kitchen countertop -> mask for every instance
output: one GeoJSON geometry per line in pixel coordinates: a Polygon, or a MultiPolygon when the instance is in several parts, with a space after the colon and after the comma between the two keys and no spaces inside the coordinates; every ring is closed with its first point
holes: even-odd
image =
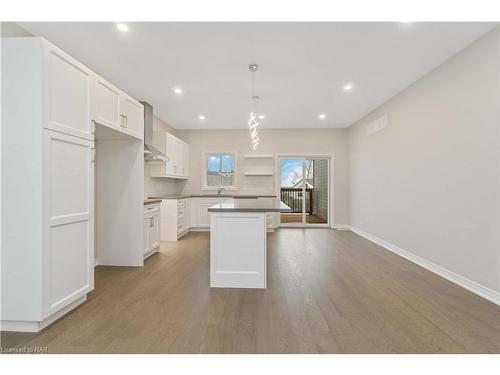
{"type": "Polygon", "coordinates": [[[161,199],[150,199],[152,198],[144,200],[144,205],[148,205],[153,204],[161,203],[161,199]]]}
{"type": "Polygon", "coordinates": [[[282,202],[278,200],[271,201],[267,200],[249,199],[237,199],[232,201],[228,202],[219,203],[209,207],[208,210],[210,212],[291,212],[291,208],[282,202]]]}
{"type": "Polygon", "coordinates": [[[252,195],[240,194],[242,195],[234,194],[180,194],[178,195],[171,195],[159,196],[149,197],[149,199],[154,199],[158,200],[167,199],[175,199],[196,198],[225,198],[244,199],[267,198],[277,198],[276,195],[252,195]]]}

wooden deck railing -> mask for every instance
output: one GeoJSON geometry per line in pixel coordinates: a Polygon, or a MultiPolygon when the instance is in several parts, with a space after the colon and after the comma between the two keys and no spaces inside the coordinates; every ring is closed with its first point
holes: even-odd
{"type": "MultiPolygon", "coordinates": [[[[282,186],[280,194],[281,201],[287,205],[292,209],[291,213],[302,213],[302,207],[303,193],[302,188],[283,188],[282,186]]],[[[313,188],[305,190],[306,195],[305,200],[306,213],[312,214],[313,200],[312,196],[313,188]]]]}

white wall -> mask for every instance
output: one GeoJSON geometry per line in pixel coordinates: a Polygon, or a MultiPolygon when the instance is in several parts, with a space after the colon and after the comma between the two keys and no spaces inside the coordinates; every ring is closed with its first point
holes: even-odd
{"type": "Polygon", "coordinates": [[[0,37],[19,37],[32,36],[32,34],[27,31],[14,22],[0,22],[0,37]]]}
{"type": "Polygon", "coordinates": [[[361,120],[349,129],[350,157],[350,217],[353,226],[494,291],[500,291],[499,266],[500,257],[499,230],[499,30],[494,30],[474,43],[361,120]],[[367,124],[383,115],[388,115],[388,128],[376,134],[366,137],[367,124]]]}
{"type": "Polygon", "coordinates": [[[258,163],[266,163],[274,169],[274,162],[244,159],[242,155],[254,153],[277,155],[281,153],[312,154],[335,153],[335,209],[334,220],[336,224],[345,224],[349,222],[348,194],[348,174],[347,129],[293,129],[287,130],[267,129],[263,125],[259,131],[259,136],[261,141],[257,152],[251,150],[251,144],[248,130],[177,130],[177,136],[190,144],[190,177],[184,187],[184,193],[204,193],[201,189],[201,153],[208,151],[237,151],[238,155],[237,164],[238,194],[276,194],[275,176],[269,177],[253,177],[243,176],[244,170],[258,163]]]}

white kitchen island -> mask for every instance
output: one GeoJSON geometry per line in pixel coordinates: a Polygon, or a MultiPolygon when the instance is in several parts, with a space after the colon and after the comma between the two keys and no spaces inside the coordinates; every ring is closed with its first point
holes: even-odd
{"type": "Polygon", "coordinates": [[[234,199],[234,200],[217,204],[208,208],[210,215],[210,287],[215,288],[267,288],[266,258],[267,254],[266,239],[267,235],[266,226],[266,212],[288,212],[292,210],[280,200],[242,199],[234,199]]]}

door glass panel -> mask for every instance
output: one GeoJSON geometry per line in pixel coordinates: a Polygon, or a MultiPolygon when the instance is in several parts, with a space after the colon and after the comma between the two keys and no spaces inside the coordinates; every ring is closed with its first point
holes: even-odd
{"type": "Polygon", "coordinates": [[[328,159],[319,159],[306,159],[304,164],[305,182],[305,219],[307,224],[327,224],[328,222],[329,193],[328,184],[329,174],[328,159]]]}
{"type": "Polygon", "coordinates": [[[303,224],[303,184],[304,176],[303,159],[280,159],[280,197],[282,201],[292,209],[292,212],[285,213],[281,213],[281,224],[291,224],[295,223],[299,224],[303,224]]]}

